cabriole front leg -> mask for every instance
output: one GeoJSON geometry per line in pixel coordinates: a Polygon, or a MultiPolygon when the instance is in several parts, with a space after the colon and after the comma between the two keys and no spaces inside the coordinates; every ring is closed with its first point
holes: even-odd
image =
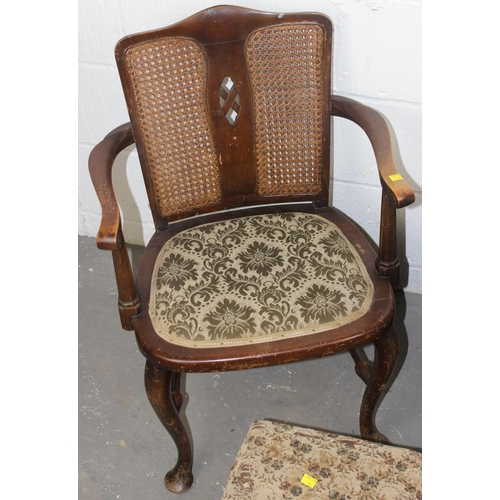
{"type": "Polygon", "coordinates": [[[178,459],[175,467],[166,474],[164,481],[166,488],[173,493],[181,493],[187,491],[193,483],[192,467],[193,461],[193,453],[185,427],[180,418],[179,413],[182,403],[182,398],[179,387],[180,383],[180,374],[160,369],[147,360],[145,370],[145,381],[146,391],[150,402],[156,414],[174,441],[178,451],[178,459]]]}
{"type": "Polygon", "coordinates": [[[363,439],[384,443],[388,442],[388,438],[377,430],[375,422],[376,410],[386,390],[388,382],[394,370],[398,358],[399,348],[399,343],[397,333],[392,325],[387,332],[374,342],[375,350],[375,357],[369,380],[362,399],[360,414],[360,425],[361,435],[363,439]]]}

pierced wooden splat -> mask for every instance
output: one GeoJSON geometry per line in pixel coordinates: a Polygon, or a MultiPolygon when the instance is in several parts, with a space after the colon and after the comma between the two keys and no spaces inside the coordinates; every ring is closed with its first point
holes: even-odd
{"type": "Polygon", "coordinates": [[[220,105],[224,115],[230,125],[234,126],[239,115],[240,109],[240,97],[235,85],[230,76],[226,76],[223,80],[220,89],[220,105]]]}

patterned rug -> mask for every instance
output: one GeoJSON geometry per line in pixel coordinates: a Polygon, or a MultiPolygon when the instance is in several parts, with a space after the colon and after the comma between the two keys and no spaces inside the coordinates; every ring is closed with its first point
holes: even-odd
{"type": "Polygon", "coordinates": [[[350,437],[263,420],[254,422],[246,436],[232,468],[222,500],[307,500],[352,500],[356,499],[377,500],[422,500],[422,454],[416,451],[380,444],[350,437]]]}

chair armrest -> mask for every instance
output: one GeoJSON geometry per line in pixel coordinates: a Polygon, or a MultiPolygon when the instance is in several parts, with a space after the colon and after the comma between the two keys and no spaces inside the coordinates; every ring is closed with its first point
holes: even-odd
{"type": "Polygon", "coordinates": [[[126,330],[133,330],[132,318],[139,313],[141,309],[128,254],[121,227],[121,219],[119,207],[112,184],[112,168],[117,155],[124,149],[135,142],[130,124],[126,123],[113,130],[98,144],[94,148],[89,157],[89,172],[102,208],[102,218],[96,241],[98,248],[112,251],[113,260],[118,291],[118,305],[122,327],[126,330]]]}
{"type": "Polygon", "coordinates": [[[351,120],[360,126],[366,133],[372,145],[375,154],[382,188],[392,195],[394,204],[396,208],[401,208],[411,204],[415,201],[415,195],[413,191],[399,173],[395,164],[393,152],[393,144],[387,122],[383,115],[374,109],[354,100],[342,96],[330,95],[331,114],[351,120]]]}
{"type": "Polygon", "coordinates": [[[108,250],[116,250],[121,248],[123,244],[123,238],[121,228],[120,210],[117,202],[112,183],[112,170],[113,164],[118,154],[125,148],[134,143],[134,140],[130,124],[126,123],[118,127],[105,136],[103,140],[94,147],[89,157],[89,170],[92,181],[102,208],[102,217],[101,224],[96,238],[97,248],[108,250]]]}
{"type": "Polygon", "coordinates": [[[384,116],[374,109],[346,97],[330,95],[331,115],[346,118],[358,124],[366,133],[372,145],[375,155],[382,187],[381,219],[380,224],[379,255],[376,262],[376,267],[380,275],[389,278],[394,289],[399,286],[400,272],[400,263],[397,254],[396,229],[396,209],[407,206],[415,201],[415,193],[402,177],[397,170],[394,159],[394,147],[388,123],[384,116]]]}

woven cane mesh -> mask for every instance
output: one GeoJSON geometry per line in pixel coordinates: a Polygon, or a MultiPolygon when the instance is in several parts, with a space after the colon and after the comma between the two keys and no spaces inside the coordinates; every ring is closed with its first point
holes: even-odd
{"type": "Polygon", "coordinates": [[[319,25],[285,24],[258,30],[249,37],[246,55],[255,106],[255,128],[257,180],[259,194],[263,196],[299,194],[314,194],[320,191],[320,172],[322,160],[323,119],[322,112],[323,86],[322,61],[324,34],[319,25]]]}
{"type": "Polygon", "coordinates": [[[206,84],[207,64],[201,48],[191,40],[172,38],[132,46],[125,54],[125,64],[130,79],[132,92],[137,108],[147,161],[159,209],[160,215],[166,216],[217,203],[221,198],[219,166],[209,122],[206,101],[206,84]]]}

